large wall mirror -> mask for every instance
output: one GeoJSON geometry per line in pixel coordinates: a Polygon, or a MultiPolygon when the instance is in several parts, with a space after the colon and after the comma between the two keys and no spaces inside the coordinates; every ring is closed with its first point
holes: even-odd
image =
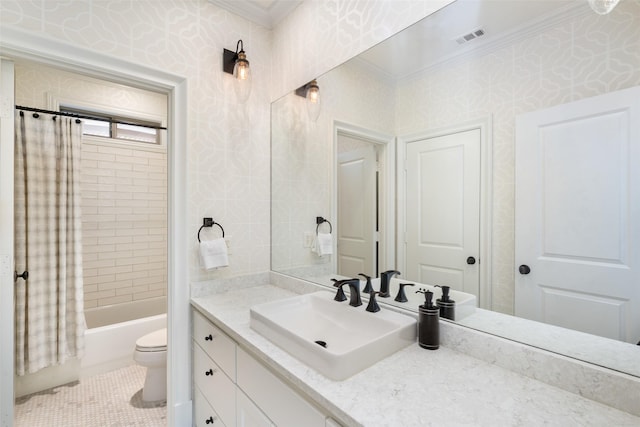
{"type": "MultiPolygon", "coordinates": [[[[272,271],[331,287],[331,279],[365,274],[376,278],[384,270],[399,270],[401,280],[446,286],[474,297],[478,309],[458,323],[640,377],[640,251],[640,77],[640,0],[622,0],[609,15],[595,14],[586,0],[457,1],[318,78],[321,114],[309,106],[309,100],[293,92],[272,103],[272,271]],[[314,245],[317,233],[330,233],[334,244],[330,254],[319,254],[314,245]],[[317,225],[317,216],[329,220],[317,225]]],[[[415,298],[400,306],[415,310],[415,298]]]]}

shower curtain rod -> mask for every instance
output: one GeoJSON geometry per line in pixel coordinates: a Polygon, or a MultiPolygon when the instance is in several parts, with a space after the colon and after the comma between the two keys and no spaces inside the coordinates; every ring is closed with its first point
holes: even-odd
{"type": "Polygon", "coordinates": [[[158,126],[149,125],[137,123],[133,123],[116,120],[100,117],[84,115],[75,113],[55,111],[15,105],[16,110],[21,110],[39,113],[49,114],[61,116],[66,116],[81,119],[88,119],[92,120],[108,122],[111,124],[120,124],[143,127],[148,128],[160,130],[167,130],[167,128],[158,126]]]}

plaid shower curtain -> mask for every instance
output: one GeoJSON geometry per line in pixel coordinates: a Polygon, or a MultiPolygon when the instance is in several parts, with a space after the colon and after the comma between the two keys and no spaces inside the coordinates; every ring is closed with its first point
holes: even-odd
{"type": "Polygon", "coordinates": [[[16,271],[29,271],[27,281],[17,280],[15,292],[15,354],[17,375],[32,373],[48,366],[63,364],[69,357],[82,357],[85,326],[83,310],[82,249],[80,203],[80,160],[82,125],[70,118],[16,111],[15,120],[15,263],[16,271]]]}

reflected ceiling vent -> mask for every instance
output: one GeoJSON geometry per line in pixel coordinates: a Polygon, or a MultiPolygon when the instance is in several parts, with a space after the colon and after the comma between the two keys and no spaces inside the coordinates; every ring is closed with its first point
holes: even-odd
{"type": "Polygon", "coordinates": [[[485,35],[485,31],[481,28],[480,28],[468,33],[455,38],[456,42],[460,45],[461,45],[485,35]]]}

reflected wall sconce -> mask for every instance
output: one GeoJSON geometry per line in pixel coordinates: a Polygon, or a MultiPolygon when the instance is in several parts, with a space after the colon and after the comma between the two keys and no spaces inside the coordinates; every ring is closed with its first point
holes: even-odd
{"type": "Polygon", "coordinates": [[[612,11],[616,6],[620,0],[588,0],[588,2],[593,11],[601,15],[605,15],[612,11]]]}
{"type": "Polygon", "coordinates": [[[303,97],[307,99],[307,109],[310,119],[315,122],[318,118],[320,113],[320,96],[319,87],[317,82],[314,78],[314,80],[299,88],[295,91],[296,95],[303,97]]]}
{"type": "Polygon", "coordinates": [[[243,40],[238,40],[235,52],[225,49],[223,51],[223,71],[232,75],[238,80],[234,85],[237,96],[240,102],[243,102],[247,100],[251,91],[251,74],[249,64],[243,46],[243,40]]]}

